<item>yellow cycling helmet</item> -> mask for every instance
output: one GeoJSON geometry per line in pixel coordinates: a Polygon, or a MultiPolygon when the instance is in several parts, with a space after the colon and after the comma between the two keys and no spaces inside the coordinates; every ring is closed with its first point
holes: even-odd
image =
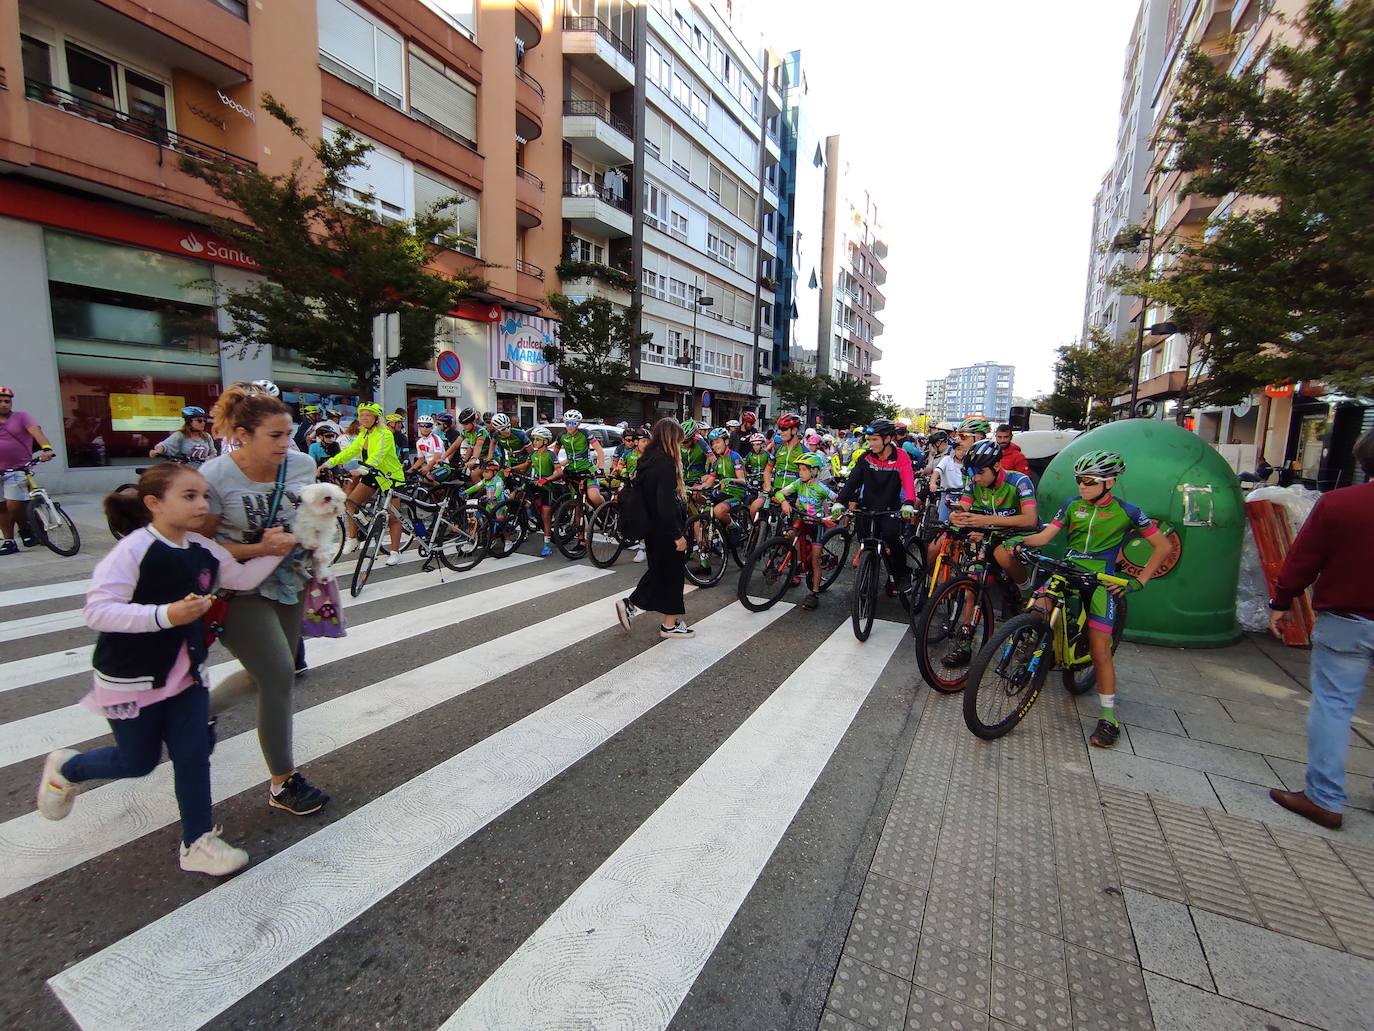
{"type": "Polygon", "coordinates": [[[364,402],[358,406],[357,410],[359,414],[366,412],[370,412],[379,417],[383,416],[383,411],[382,406],[374,402],[364,402]]]}

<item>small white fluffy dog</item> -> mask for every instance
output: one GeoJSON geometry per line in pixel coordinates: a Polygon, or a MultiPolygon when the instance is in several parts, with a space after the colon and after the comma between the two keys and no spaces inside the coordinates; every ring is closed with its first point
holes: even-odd
{"type": "Polygon", "coordinates": [[[299,544],[311,553],[311,564],[314,575],[322,579],[337,548],[339,529],[337,519],[345,514],[345,494],[338,486],[328,483],[313,483],[301,490],[301,502],[297,509],[293,532],[299,544]]]}

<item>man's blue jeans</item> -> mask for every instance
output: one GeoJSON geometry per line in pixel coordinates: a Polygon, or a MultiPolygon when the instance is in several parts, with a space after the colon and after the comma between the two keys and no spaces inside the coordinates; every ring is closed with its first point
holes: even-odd
{"type": "Polygon", "coordinates": [[[1318,612],[1312,638],[1311,679],[1312,698],[1307,723],[1308,770],[1306,774],[1305,793],[1311,802],[1329,811],[1342,812],[1345,801],[1345,766],[1354,711],[1360,700],[1370,668],[1374,663],[1374,620],[1318,612]]]}

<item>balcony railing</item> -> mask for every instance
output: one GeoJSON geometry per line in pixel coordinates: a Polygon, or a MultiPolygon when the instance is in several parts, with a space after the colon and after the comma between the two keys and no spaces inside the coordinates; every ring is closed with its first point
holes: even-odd
{"type": "Polygon", "coordinates": [[[545,96],[543,86],[527,72],[518,66],[515,66],[515,74],[518,79],[524,82],[534,90],[538,94],[541,99],[545,96]]]}
{"type": "Polygon", "coordinates": [[[545,277],[544,269],[530,262],[517,258],[515,261],[515,267],[518,272],[529,275],[542,281],[545,277]]]}
{"type": "Polygon", "coordinates": [[[632,129],[629,123],[614,114],[608,109],[595,101],[583,100],[569,100],[564,102],[564,117],[588,116],[596,117],[627,137],[632,137],[632,129]]]}
{"type": "Polygon", "coordinates": [[[633,213],[629,198],[605,186],[599,186],[591,182],[564,181],[563,194],[564,198],[585,199],[597,199],[627,213],[633,213]]]}
{"type": "Polygon", "coordinates": [[[226,150],[168,129],[160,123],[128,114],[108,105],[90,100],[34,79],[25,78],[25,94],[28,99],[87,118],[197,160],[213,163],[222,162],[243,171],[251,171],[257,167],[254,162],[226,150]]]}
{"type": "Polygon", "coordinates": [[[633,62],[633,51],[606,23],[595,17],[565,15],[563,28],[565,32],[594,32],[609,43],[628,61],[633,62]]]}
{"type": "Polygon", "coordinates": [[[531,183],[541,191],[545,189],[543,181],[538,176],[517,164],[516,169],[517,176],[531,183]]]}

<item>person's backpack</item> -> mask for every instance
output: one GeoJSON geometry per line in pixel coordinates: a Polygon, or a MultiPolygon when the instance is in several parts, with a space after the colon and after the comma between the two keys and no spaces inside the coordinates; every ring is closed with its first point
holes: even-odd
{"type": "Polygon", "coordinates": [[[636,478],[631,478],[622,488],[619,501],[620,528],[623,537],[632,540],[637,539],[642,540],[647,536],[649,528],[649,516],[642,486],[636,478]]]}

